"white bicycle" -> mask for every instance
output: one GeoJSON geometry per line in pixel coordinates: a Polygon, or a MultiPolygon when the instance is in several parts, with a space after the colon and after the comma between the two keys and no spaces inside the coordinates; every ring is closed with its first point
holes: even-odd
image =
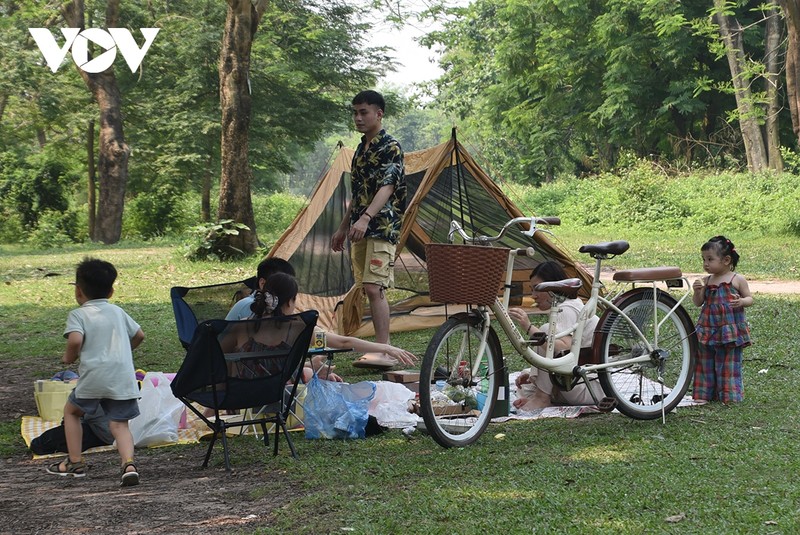
{"type": "Polygon", "coordinates": [[[514,226],[530,237],[543,230],[538,225],[560,224],[559,218],[518,217],[505,224],[497,237],[469,237],[457,222],[451,222],[450,241],[458,233],[466,245],[430,244],[426,248],[432,301],[470,305],[465,312],[454,314],[437,331],[428,346],[421,366],[420,387],[420,408],[428,433],[443,447],[457,447],[471,444],[481,436],[493,415],[499,397],[507,404],[507,371],[494,323],[498,323],[517,353],[532,365],[550,374],[554,384],[567,391],[579,383],[598,377],[606,398],[594,400],[602,410],[616,409],[634,419],[663,418],[679,404],[692,381],[697,345],[694,325],[682,304],[691,293],[691,286],[678,267],[639,268],[614,272],[613,279],[622,286],[613,296],[602,296],[601,262],[628,251],[629,243],[622,241],[584,245],[579,250],[596,260],[591,294],[574,327],[563,332],[555,332],[555,320],[560,303],[568,297],[575,297],[583,281],[576,279],[540,283],[535,290],[553,292],[553,305],[549,314],[549,331],[543,336],[528,338],[519,331],[507,312],[514,261],[517,256],[533,256],[534,248],[510,249],[488,247],[514,226]],[[603,311],[595,330],[593,346],[587,358],[580,357],[580,344],[585,322],[596,313],[600,305],[603,311]],[[554,355],[554,340],[572,335],[572,349],[565,355],[554,355]],[[686,288],[678,300],[659,286],[686,288]],[[505,290],[501,299],[497,297],[503,270],[505,274],[505,290]],[[473,275],[471,284],[461,284],[466,275],[473,275]]]}

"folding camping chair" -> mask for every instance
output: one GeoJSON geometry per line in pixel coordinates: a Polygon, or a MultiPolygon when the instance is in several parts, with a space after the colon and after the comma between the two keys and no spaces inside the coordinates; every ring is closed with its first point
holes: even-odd
{"type": "Polygon", "coordinates": [[[171,288],[170,293],[179,338],[184,348],[188,348],[193,336],[195,329],[199,323],[209,320],[220,319],[225,319],[232,306],[240,299],[257,289],[258,277],[252,277],[241,281],[195,287],[187,287],[177,286],[171,288]]]}
{"type": "Polygon", "coordinates": [[[222,441],[226,470],[231,470],[226,432],[227,428],[260,425],[263,432],[265,447],[268,443],[267,423],[275,424],[274,455],[278,454],[278,442],[281,429],[285,435],[293,457],[297,458],[297,454],[285,424],[295,395],[318,316],[318,311],[308,311],[290,316],[237,321],[215,320],[204,321],[197,326],[183,363],[171,384],[172,392],[209,427],[213,434],[202,466],[207,467],[217,437],[222,441]],[[262,406],[258,412],[240,419],[227,421],[221,415],[228,410],[243,410],[262,406]],[[195,407],[195,403],[214,410],[214,417],[208,417],[195,407]]]}

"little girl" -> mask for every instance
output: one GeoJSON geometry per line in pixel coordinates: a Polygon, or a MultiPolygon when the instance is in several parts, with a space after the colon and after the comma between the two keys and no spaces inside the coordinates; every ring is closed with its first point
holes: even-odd
{"type": "Polygon", "coordinates": [[[753,301],[746,278],[734,272],[740,257],[731,241],[723,236],[715,236],[701,247],[704,271],[710,276],[694,281],[693,286],[693,301],[701,310],[696,329],[699,345],[699,353],[695,368],[693,398],[700,400],[718,400],[724,403],[741,401],[743,397],[742,374],[742,349],[750,344],[749,326],[745,318],[744,308],[752,305],[753,301]]]}

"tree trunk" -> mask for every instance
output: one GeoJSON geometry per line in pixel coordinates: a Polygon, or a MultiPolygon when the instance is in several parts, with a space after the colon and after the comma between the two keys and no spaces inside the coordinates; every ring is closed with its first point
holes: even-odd
{"type": "Polygon", "coordinates": [[[266,0],[229,0],[219,63],[221,117],[221,171],[218,216],[220,220],[230,219],[248,226],[250,230],[243,230],[237,235],[229,235],[227,244],[248,254],[255,252],[258,246],[251,197],[252,172],[249,164],[248,153],[249,128],[251,117],[251,101],[249,75],[252,41],[267,4],[266,0]]]}
{"type": "Polygon", "coordinates": [[[765,90],[767,102],[765,130],[769,165],[772,170],[783,171],[783,164],[780,149],[779,120],[779,114],[781,107],[779,100],[779,59],[782,28],[777,0],[771,0],[770,4],[773,8],[767,19],[765,27],[765,90]]]}
{"type": "Polygon", "coordinates": [[[787,27],[788,39],[786,58],[786,88],[787,98],[790,110],[795,141],[800,145],[800,0],[779,0],[782,8],[787,27]]]}
{"type": "MultiPolygon", "coordinates": [[[[98,104],[100,115],[98,167],[99,175],[99,201],[97,209],[96,226],[93,238],[106,244],[118,243],[121,235],[124,200],[128,177],[128,161],[130,150],[124,139],[121,109],[121,96],[112,67],[101,73],[87,73],[79,69],[80,74],[98,104]]],[[[62,13],[65,20],[69,26],[84,29],[84,0],[73,0],[64,6],[62,13]]],[[[106,27],[118,27],[119,0],[109,0],[106,9],[106,27]]]]}
{"type": "Polygon", "coordinates": [[[210,196],[211,192],[212,174],[212,165],[213,159],[212,152],[210,149],[209,152],[207,162],[203,178],[201,198],[201,220],[208,223],[211,219],[210,196]]]}
{"type": "Polygon", "coordinates": [[[725,7],[725,0],[713,0],[717,12],[713,17],[719,28],[720,34],[725,47],[733,84],[739,117],[739,122],[747,158],[748,168],[751,172],[759,172],[768,168],[767,155],[759,123],[755,113],[752,95],[749,86],[750,79],[745,75],[746,65],[746,60],[743,47],[742,36],[743,30],[737,19],[722,14],[725,7]]]}
{"type": "Polygon", "coordinates": [[[1,94],[0,95],[0,123],[2,123],[2,121],[7,104],[8,100],[8,95],[5,93],[1,94]]]}
{"type": "Polygon", "coordinates": [[[88,230],[89,238],[94,241],[96,234],[96,174],[94,150],[94,128],[95,122],[93,119],[88,121],[87,132],[87,162],[88,174],[87,193],[88,215],[88,230]]]}

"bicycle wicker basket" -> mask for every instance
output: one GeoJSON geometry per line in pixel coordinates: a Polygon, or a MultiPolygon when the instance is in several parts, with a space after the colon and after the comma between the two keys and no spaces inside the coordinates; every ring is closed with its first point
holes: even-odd
{"type": "Polygon", "coordinates": [[[484,246],[430,243],[426,245],[425,249],[428,272],[430,297],[433,302],[453,304],[488,305],[494,301],[502,284],[510,249],[484,246]]]}

